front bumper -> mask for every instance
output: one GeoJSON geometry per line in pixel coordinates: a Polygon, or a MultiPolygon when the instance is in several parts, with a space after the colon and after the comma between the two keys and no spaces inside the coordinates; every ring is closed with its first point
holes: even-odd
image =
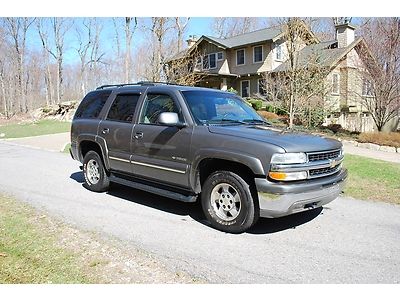
{"type": "Polygon", "coordinates": [[[256,178],[255,181],[258,193],[258,197],[261,217],[271,218],[284,216],[315,208],[320,207],[332,201],[338,197],[343,190],[347,176],[347,170],[343,168],[340,172],[332,176],[328,176],[323,178],[311,180],[307,180],[300,183],[283,183],[273,182],[263,178],[256,178]]]}

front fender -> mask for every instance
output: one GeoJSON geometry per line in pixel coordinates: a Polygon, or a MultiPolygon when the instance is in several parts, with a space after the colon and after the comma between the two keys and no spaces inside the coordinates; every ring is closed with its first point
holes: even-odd
{"type": "Polygon", "coordinates": [[[202,160],[207,159],[221,159],[238,163],[242,164],[250,168],[253,173],[260,176],[265,175],[265,171],[261,162],[258,158],[252,157],[245,153],[237,151],[228,150],[211,148],[209,149],[200,149],[195,153],[190,173],[190,183],[194,190],[198,189],[197,179],[198,181],[197,170],[199,165],[202,160]]]}

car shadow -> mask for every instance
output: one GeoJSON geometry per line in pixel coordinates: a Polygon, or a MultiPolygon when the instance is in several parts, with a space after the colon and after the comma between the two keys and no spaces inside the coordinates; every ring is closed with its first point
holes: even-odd
{"type": "MultiPolygon", "coordinates": [[[[211,227],[210,223],[206,218],[201,207],[200,201],[193,203],[187,203],[174,200],[139,190],[115,183],[111,183],[110,189],[107,193],[112,196],[134,203],[142,205],[173,214],[181,216],[188,216],[194,220],[206,226],[211,227]]],[[[312,220],[322,213],[323,207],[283,217],[270,219],[266,218],[260,218],[258,222],[250,229],[245,233],[252,234],[269,234],[295,228],[304,224],[312,220]]],[[[70,178],[81,184],[85,188],[83,171],[70,174],[70,178]]]]}
{"type": "Polygon", "coordinates": [[[85,181],[84,176],[82,171],[78,172],[76,172],[71,174],[70,177],[72,179],[79,183],[84,183],[85,181]]]}
{"type": "Polygon", "coordinates": [[[278,232],[290,229],[294,229],[297,227],[309,222],[315,218],[322,213],[323,209],[322,207],[318,207],[320,208],[313,209],[283,217],[275,218],[260,218],[258,222],[251,228],[246,232],[252,234],[269,234],[278,232]]]}

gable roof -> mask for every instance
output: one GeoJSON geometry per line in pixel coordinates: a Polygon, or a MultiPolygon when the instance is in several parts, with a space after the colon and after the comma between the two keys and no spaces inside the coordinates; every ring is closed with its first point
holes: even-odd
{"type": "Polygon", "coordinates": [[[213,41],[228,48],[234,48],[244,46],[246,45],[259,43],[265,41],[273,40],[274,41],[278,39],[282,35],[283,31],[283,27],[279,25],[277,26],[271,27],[258,30],[247,33],[242,34],[223,39],[210,36],[206,36],[208,39],[213,41]]]}
{"type": "MultiPolygon", "coordinates": [[[[256,44],[267,41],[272,41],[274,42],[278,40],[283,36],[284,32],[284,25],[277,25],[271,27],[265,28],[250,32],[234,36],[227,38],[220,38],[206,35],[202,35],[196,42],[192,47],[185,49],[171,57],[168,61],[170,61],[183,58],[190,53],[195,49],[204,41],[211,43],[222,49],[233,48],[237,48],[249,45],[256,44]]],[[[318,40],[311,30],[304,24],[307,31],[311,35],[314,40],[318,42],[318,40]]]]}
{"type": "MultiPolygon", "coordinates": [[[[359,37],[349,45],[343,48],[337,48],[337,41],[333,41],[323,42],[316,44],[307,45],[300,51],[298,59],[298,63],[300,67],[307,65],[312,59],[317,61],[318,65],[322,67],[328,67],[330,68],[334,66],[346,55],[354,48],[361,43],[365,44],[363,38],[359,37]]],[[[289,63],[290,62],[286,61],[273,70],[272,72],[281,72],[289,70],[289,63]]]]}

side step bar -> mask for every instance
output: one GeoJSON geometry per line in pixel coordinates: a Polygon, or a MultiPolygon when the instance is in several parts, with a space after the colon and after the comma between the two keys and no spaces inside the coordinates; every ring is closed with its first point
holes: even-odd
{"type": "Polygon", "coordinates": [[[197,198],[197,195],[184,195],[179,193],[166,190],[155,187],[140,183],[121,178],[111,174],[109,179],[113,182],[128,186],[134,188],[147,192],[155,194],[176,200],[184,202],[196,202],[197,198]]]}

